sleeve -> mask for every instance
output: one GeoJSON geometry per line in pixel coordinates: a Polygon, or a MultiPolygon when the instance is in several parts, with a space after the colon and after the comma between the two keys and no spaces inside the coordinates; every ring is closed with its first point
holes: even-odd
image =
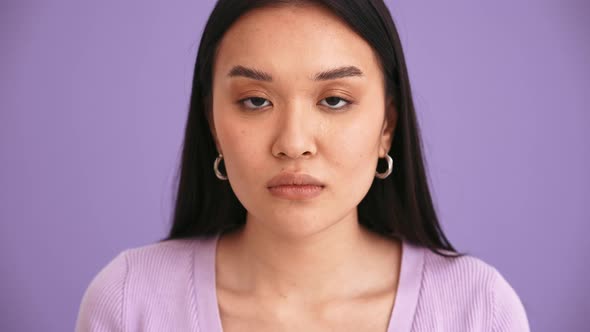
{"type": "Polygon", "coordinates": [[[492,291],[493,305],[493,313],[492,332],[530,332],[530,328],[525,309],[519,297],[516,292],[503,276],[496,270],[493,284],[494,286],[492,291]]]}
{"type": "Polygon", "coordinates": [[[123,251],[107,264],[92,280],[86,290],[82,298],[76,322],[75,332],[123,331],[123,323],[122,318],[123,310],[124,288],[128,269],[127,262],[126,251],[123,251]]]}

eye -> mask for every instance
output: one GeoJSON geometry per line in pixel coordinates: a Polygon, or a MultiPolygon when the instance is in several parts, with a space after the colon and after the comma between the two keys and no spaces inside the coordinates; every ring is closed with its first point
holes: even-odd
{"type": "MultiPolygon", "coordinates": [[[[330,96],[322,100],[322,104],[332,109],[336,110],[343,109],[352,104],[352,102],[343,98],[334,96],[330,96]],[[327,103],[323,103],[324,100],[327,103]]],[[[249,97],[238,101],[242,105],[249,109],[253,109],[254,110],[262,108],[271,105],[267,99],[260,97],[249,97]]]]}
{"type": "Polygon", "coordinates": [[[326,101],[326,105],[325,103],[324,105],[336,110],[345,108],[347,106],[352,103],[350,101],[339,97],[333,96],[324,99],[321,101],[326,101]]]}
{"type": "Polygon", "coordinates": [[[267,99],[259,97],[248,97],[250,98],[245,98],[239,101],[239,103],[245,106],[246,108],[251,109],[258,109],[269,105],[265,105],[265,101],[266,102],[270,103],[267,99]]]}

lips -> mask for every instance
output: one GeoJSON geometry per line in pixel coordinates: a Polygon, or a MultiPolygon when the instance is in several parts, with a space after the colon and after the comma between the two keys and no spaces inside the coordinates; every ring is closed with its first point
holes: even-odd
{"type": "Polygon", "coordinates": [[[318,196],[323,192],[324,186],[322,182],[308,174],[301,173],[283,172],[274,177],[268,182],[267,186],[270,193],[277,198],[295,201],[308,201],[318,196]]]}
{"type": "Polygon", "coordinates": [[[309,174],[301,173],[283,172],[274,177],[268,182],[267,187],[270,188],[281,186],[317,186],[324,187],[323,183],[309,174]]]}

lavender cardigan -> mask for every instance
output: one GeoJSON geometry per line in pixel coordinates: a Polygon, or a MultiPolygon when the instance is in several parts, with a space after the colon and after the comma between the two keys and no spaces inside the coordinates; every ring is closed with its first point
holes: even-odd
{"type": "MultiPolygon", "coordinates": [[[[83,296],[76,321],[76,331],[177,331],[222,332],[215,287],[215,255],[218,236],[206,239],[184,239],[152,244],[123,251],[105,266],[90,283],[83,296]]],[[[441,257],[422,247],[403,242],[401,269],[397,295],[386,332],[479,331],[509,331],[513,332],[530,331],[525,309],[514,289],[494,267],[473,256],[467,256],[455,259],[441,257]]]]}

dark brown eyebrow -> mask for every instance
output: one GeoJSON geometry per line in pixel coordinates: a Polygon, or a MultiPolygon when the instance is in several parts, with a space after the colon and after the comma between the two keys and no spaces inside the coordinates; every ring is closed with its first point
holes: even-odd
{"type": "Polygon", "coordinates": [[[359,77],[364,75],[362,71],[358,68],[354,66],[344,66],[346,67],[341,67],[317,73],[313,79],[316,81],[331,80],[348,77],[359,77]]]}
{"type": "MultiPolygon", "coordinates": [[[[348,77],[360,77],[364,75],[360,69],[354,66],[344,66],[317,73],[312,79],[315,81],[320,81],[331,80],[348,77]]],[[[228,77],[246,77],[255,80],[271,82],[273,79],[271,75],[259,70],[238,65],[233,67],[228,73],[228,77]]]]}
{"type": "Polygon", "coordinates": [[[256,80],[263,81],[272,81],[272,78],[270,74],[251,68],[246,67],[239,65],[234,67],[228,72],[228,77],[244,77],[256,80]]]}

